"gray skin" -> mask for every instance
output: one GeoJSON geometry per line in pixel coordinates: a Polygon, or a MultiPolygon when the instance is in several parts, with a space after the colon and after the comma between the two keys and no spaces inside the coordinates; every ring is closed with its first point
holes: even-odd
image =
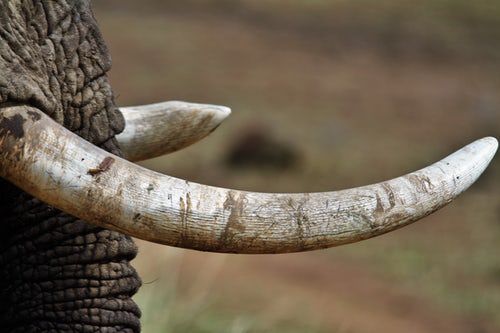
{"type": "MultiPolygon", "coordinates": [[[[0,238],[0,331],[8,332],[140,332],[140,311],[131,298],[140,286],[140,280],[130,262],[136,255],[137,249],[130,237],[100,228],[61,212],[39,201],[0,179],[0,212],[2,227],[0,238]]],[[[35,106],[64,126],[92,143],[117,155],[121,153],[114,136],[124,129],[124,120],[114,103],[112,90],[105,73],[110,69],[111,61],[87,0],[36,1],[20,0],[0,0],[0,113],[3,107],[13,105],[26,105],[35,106]]]]}

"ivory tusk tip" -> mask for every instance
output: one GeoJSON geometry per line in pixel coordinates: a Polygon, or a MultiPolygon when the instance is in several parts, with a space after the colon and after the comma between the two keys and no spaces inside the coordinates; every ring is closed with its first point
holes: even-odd
{"type": "Polygon", "coordinates": [[[216,119],[220,119],[220,121],[224,120],[226,118],[230,115],[232,111],[231,108],[225,106],[221,106],[217,105],[208,104],[206,105],[205,106],[206,110],[212,110],[214,113],[216,117],[216,119]]]}
{"type": "Polygon", "coordinates": [[[155,157],[176,151],[197,142],[211,133],[230,115],[231,109],[224,106],[176,101],[169,101],[160,103],[138,106],[120,108],[126,123],[125,130],[116,136],[125,158],[132,161],[138,161],[155,157]]]}
{"type": "Polygon", "coordinates": [[[174,106],[178,108],[178,110],[184,110],[185,112],[192,111],[196,111],[203,115],[207,116],[211,116],[211,123],[214,128],[218,126],[230,115],[232,111],[229,107],[225,106],[210,104],[191,103],[180,101],[171,101],[167,102],[171,108],[174,106]]]}
{"type": "Polygon", "coordinates": [[[498,141],[496,138],[489,136],[490,137],[485,137],[476,141],[470,144],[472,145],[469,146],[474,146],[477,151],[482,155],[484,161],[485,161],[486,165],[488,165],[494,157],[498,149],[498,141]]]}
{"type": "Polygon", "coordinates": [[[498,141],[496,138],[489,136],[491,137],[486,137],[481,140],[484,140],[486,145],[489,145],[491,151],[493,155],[495,154],[498,148],[498,141]]]}

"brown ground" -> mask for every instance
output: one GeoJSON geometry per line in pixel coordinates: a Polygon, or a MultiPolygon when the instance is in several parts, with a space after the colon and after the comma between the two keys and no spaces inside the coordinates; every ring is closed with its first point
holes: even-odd
{"type": "MultiPolygon", "coordinates": [[[[281,15],[275,12],[265,19],[243,11],[202,12],[176,5],[172,11],[160,2],[150,0],[97,3],[96,13],[115,63],[111,78],[120,106],[175,99],[224,104],[233,107],[231,119],[206,140],[182,152],[144,164],[179,177],[215,185],[265,191],[313,191],[355,186],[396,176],[424,166],[476,138],[487,135],[500,136],[500,75],[498,62],[478,58],[444,57],[434,50],[431,54],[387,54],[391,47],[374,49],[373,44],[353,43],[357,34],[333,38],[335,44],[327,48],[328,35],[318,38],[314,31],[288,17],[273,25],[268,18],[281,15]],[[232,170],[221,163],[230,144],[249,125],[265,128],[274,137],[289,144],[301,154],[299,166],[286,171],[232,170]]],[[[140,243],[140,255],[136,262],[145,284],[138,298],[144,312],[145,332],[240,332],[500,332],[500,271],[498,255],[500,249],[500,206],[498,161],[494,161],[490,170],[478,184],[449,207],[418,224],[368,242],[313,253],[270,256],[246,256],[206,254],[140,243]]],[[[332,36],[343,36],[343,31],[332,31],[332,36]]]]}
{"type": "MultiPolygon", "coordinates": [[[[398,285],[398,281],[386,279],[357,263],[337,255],[334,259],[325,255],[305,254],[266,256],[251,256],[211,255],[190,251],[181,254],[180,279],[187,279],[176,286],[188,288],[184,297],[195,297],[192,293],[206,292],[205,299],[192,301],[195,309],[197,302],[224,300],[218,304],[239,313],[241,311],[256,311],[259,325],[250,324],[250,332],[268,331],[267,325],[274,328],[279,320],[296,320],[291,316],[301,316],[305,327],[304,332],[314,326],[308,321],[317,321],[326,332],[407,332],[411,333],[428,332],[494,332],[493,328],[478,322],[474,322],[445,312],[428,302],[415,291],[405,289],[398,285]],[[216,272],[206,271],[208,266],[217,266],[216,272]],[[252,302],[253,305],[241,305],[241,302],[252,302]],[[255,310],[254,305],[260,308],[255,310]]],[[[157,271],[165,268],[161,261],[162,252],[169,251],[154,245],[141,243],[142,253],[148,256],[139,266],[144,278],[156,280],[143,288],[151,288],[169,279],[159,275],[157,271]]],[[[149,311],[162,311],[150,308],[149,311]]]]}

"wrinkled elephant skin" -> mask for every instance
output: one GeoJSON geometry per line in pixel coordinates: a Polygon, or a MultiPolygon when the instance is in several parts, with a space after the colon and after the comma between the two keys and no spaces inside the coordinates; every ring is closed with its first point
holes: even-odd
{"type": "MultiPolygon", "coordinates": [[[[140,285],[140,280],[129,261],[135,257],[137,250],[132,240],[127,236],[95,226],[54,209],[1,180],[0,205],[3,231],[0,236],[0,318],[2,332],[56,331],[61,332],[139,332],[140,311],[131,298],[140,285]]],[[[89,1],[76,0],[54,1],[18,1],[6,0],[0,2],[0,108],[15,105],[28,105],[36,107],[70,130],[87,140],[115,154],[120,154],[114,135],[123,130],[124,121],[114,104],[112,92],[106,74],[110,67],[110,58],[91,11],[89,1]]]]}

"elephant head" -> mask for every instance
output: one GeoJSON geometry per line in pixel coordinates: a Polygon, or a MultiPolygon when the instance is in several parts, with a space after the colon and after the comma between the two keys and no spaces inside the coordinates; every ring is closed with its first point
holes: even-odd
{"type": "Polygon", "coordinates": [[[206,186],[152,172],[130,162],[177,150],[207,135],[230,113],[229,108],[178,102],[119,109],[115,106],[112,91],[106,76],[111,64],[107,50],[92,14],[88,0],[41,1],[1,0],[0,6],[0,174],[6,181],[1,181],[2,234],[0,244],[0,322],[6,331],[78,331],[138,332],[140,311],[131,299],[141,282],[129,262],[136,254],[136,248],[129,236],[173,246],[208,251],[238,253],[278,253],[320,249],[362,240],[391,231],[422,218],[447,204],[471,185],[485,169],[497,150],[497,141],[493,138],[480,139],[438,162],[416,172],[376,184],[334,192],[285,194],[249,192],[206,186]]]}

